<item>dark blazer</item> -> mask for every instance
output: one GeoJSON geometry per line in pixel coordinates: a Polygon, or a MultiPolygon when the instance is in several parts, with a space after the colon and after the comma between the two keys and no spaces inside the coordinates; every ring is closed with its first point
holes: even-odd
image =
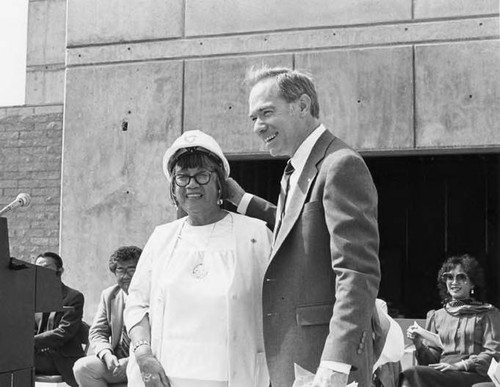
{"type": "Polygon", "coordinates": [[[83,294],[76,290],[62,284],[63,307],[67,307],[63,311],[53,312],[49,312],[47,323],[41,327],[43,313],[35,313],[35,332],[34,341],[36,353],[46,352],[51,356],[56,367],[66,383],[72,386],[77,386],[72,369],[73,365],[76,360],[84,355],[81,333],[82,327],[82,321],[84,298],[83,294]]]}
{"type": "MultiPolygon", "coordinates": [[[[273,244],[270,262],[264,279],[263,292],[264,331],[266,355],[273,387],[290,387],[294,380],[294,363],[315,373],[321,361],[335,361],[353,365],[349,379],[359,382],[359,387],[370,387],[373,359],[372,316],[379,285],[380,273],[378,254],[377,193],[370,174],[361,156],[327,131],[320,136],[307,160],[289,203],[287,210],[273,244]]],[[[255,196],[249,203],[247,214],[274,223],[275,206],[255,196]]]]}

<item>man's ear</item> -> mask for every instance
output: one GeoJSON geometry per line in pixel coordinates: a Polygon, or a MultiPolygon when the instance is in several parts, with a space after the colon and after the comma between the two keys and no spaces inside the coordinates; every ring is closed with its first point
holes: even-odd
{"type": "Polygon", "coordinates": [[[57,276],[62,276],[63,271],[64,273],[64,268],[62,267],[58,269],[57,270],[56,272],[57,276]]]}
{"type": "Polygon", "coordinates": [[[303,118],[306,114],[310,113],[311,103],[311,98],[306,94],[302,94],[299,98],[298,105],[300,114],[303,118]]]}

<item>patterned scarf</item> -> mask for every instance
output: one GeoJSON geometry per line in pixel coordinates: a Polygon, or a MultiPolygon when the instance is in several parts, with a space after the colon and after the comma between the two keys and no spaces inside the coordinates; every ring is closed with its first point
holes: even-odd
{"type": "Polygon", "coordinates": [[[494,307],[490,304],[480,302],[473,299],[464,299],[462,300],[451,300],[444,304],[444,308],[448,313],[454,316],[477,314],[485,313],[494,307]]]}

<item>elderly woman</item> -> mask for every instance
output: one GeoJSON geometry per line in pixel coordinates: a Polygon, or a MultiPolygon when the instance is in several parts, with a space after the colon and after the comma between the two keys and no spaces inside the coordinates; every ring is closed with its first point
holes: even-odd
{"type": "Polygon", "coordinates": [[[264,222],[226,211],[221,208],[225,192],[225,181],[230,171],[228,162],[215,140],[201,131],[187,131],[165,153],[163,164],[164,172],[170,184],[169,190],[175,205],[186,212],[187,216],[169,223],[156,227],[145,247],[130,287],[125,314],[125,321],[132,343],[131,357],[127,371],[129,386],[216,387],[265,387],[269,385],[263,346],[261,298],[261,286],[270,250],[271,235],[264,222]]]}
{"type": "Polygon", "coordinates": [[[436,311],[432,310],[427,314],[426,329],[438,335],[444,348],[422,339],[417,326],[408,327],[407,336],[414,342],[416,349],[416,354],[419,365],[405,370],[402,375],[401,385],[412,387],[432,387],[436,386],[451,387],[469,387],[477,383],[490,381],[487,372],[492,358],[499,359],[500,355],[500,313],[498,309],[489,304],[482,302],[482,294],[485,288],[483,272],[476,259],[468,255],[450,257],[440,269],[438,277],[438,287],[445,307],[436,311]]]}

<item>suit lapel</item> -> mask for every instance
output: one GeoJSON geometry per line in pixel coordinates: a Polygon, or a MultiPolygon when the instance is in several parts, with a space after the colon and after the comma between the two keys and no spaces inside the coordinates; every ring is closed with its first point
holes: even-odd
{"type": "Polygon", "coordinates": [[[297,221],[302,211],[304,204],[313,182],[318,173],[317,165],[324,159],[327,148],[335,138],[327,129],[320,137],[315,144],[310,154],[298,179],[297,184],[290,198],[290,203],[286,211],[279,230],[275,237],[275,241],[272,248],[271,259],[272,260],[287,236],[297,221]]]}

